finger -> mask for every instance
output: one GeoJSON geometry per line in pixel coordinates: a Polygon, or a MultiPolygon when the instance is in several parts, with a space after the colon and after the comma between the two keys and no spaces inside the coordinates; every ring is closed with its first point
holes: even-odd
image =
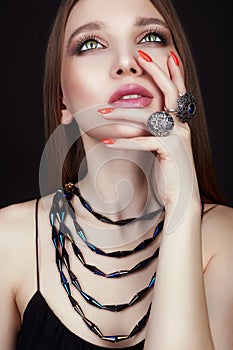
{"type": "Polygon", "coordinates": [[[124,120],[137,122],[145,124],[150,115],[153,113],[153,110],[149,108],[119,108],[113,109],[115,108],[110,108],[106,114],[106,110],[102,111],[101,109],[97,111],[102,115],[104,119],[113,120],[124,120]]]}
{"type": "MultiPolygon", "coordinates": [[[[182,95],[186,93],[186,90],[184,82],[184,76],[182,66],[180,63],[180,60],[177,54],[171,51],[170,55],[168,58],[168,66],[171,78],[171,79],[177,88],[180,94],[182,95]]],[[[175,106],[172,108],[176,108],[175,106]]],[[[167,106],[168,108],[170,107],[168,106],[167,106]]]]}
{"type": "Polygon", "coordinates": [[[179,92],[178,88],[170,78],[158,64],[154,61],[150,62],[146,61],[141,57],[140,56],[138,60],[140,64],[151,76],[152,76],[155,82],[161,90],[163,92],[165,101],[165,106],[176,106],[177,104],[177,100],[179,96],[179,92]]]}
{"type": "Polygon", "coordinates": [[[157,151],[159,148],[159,143],[155,138],[154,136],[148,136],[150,137],[145,137],[143,138],[139,137],[127,139],[118,139],[114,140],[114,143],[109,143],[105,145],[109,148],[124,150],[144,151],[157,151]]]}
{"type": "Polygon", "coordinates": [[[122,150],[145,151],[150,151],[155,152],[159,155],[164,159],[165,159],[170,155],[169,148],[175,149],[174,144],[178,142],[176,140],[177,138],[174,134],[174,137],[170,136],[158,137],[153,136],[141,137],[137,137],[126,139],[120,138],[115,140],[111,140],[115,142],[108,143],[104,144],[109,148],[122,150]]]}
{"type": "Polygon", "coordinates": [[[142,136],[130,138],[119,138],[114,140],[112,139],[110,143],[106,143],[106,146],[115,149],[131,150],[140,151],[155,151],[164,159],[172,155],[176,158],[178,154],[179,156],[181,151],[185,149],[191,154],[191,146],[189,141],[190,137],[189,136],[189,132],[183,128],[179,125],[176,125],[172,132],[167,136],[160,137],[150,136],[142,136]]]}

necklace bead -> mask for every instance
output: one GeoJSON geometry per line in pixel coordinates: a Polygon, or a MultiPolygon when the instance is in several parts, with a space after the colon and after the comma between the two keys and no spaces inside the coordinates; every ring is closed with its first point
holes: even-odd
{"type": "Polygon", "coordinates": [[[90,330],[103,340],[114,343],[121,342],[134,336],[144,328],[149,317],[151,304],[146,313],[131,331],[129,335],[104,335],[98,327],[92,321],[87,318],[79,304],[72,295],[70,285],[63,271],[63,266],[66,268],[72,285],[76,288],[87,303],[100,309],[115,312],[119,312],[134,305],[145,297],[154,286],[156,278],[156,272],[152,277],[147,287],[136,293],[131,299],[129,303],[124,303],[116,305],[102,304],[94,298],[82,290],[77,278],[72,271],[70,266],[69,255],[65,247],[66,238],[70,242],[74,253],[83,266],[95,274],[109,279],[122,277],[138,271],[145,267],[154,259],[159,256],[159,248],[149,257],[137,264],[129,270],[121,270],[110,273],[105,273],[93,265],[87,264],[80,249],[75,242],[72,234],[64,222],[68,213],[73,220],[77,233],[82,240],[91,250],[97,254],[112,257],[124,257],[142,250],[146,248],[158,235],[162,231],[163,225],[163,221],[157,225],[152,237],[144,241],[132,250],[128,251],[121,251],[106,253],[86,240],[86,237],[82,229],[76,220],[76,216],[71,202],[72,196],[69,192],[68,196],[59,190],[54,197],[50,213],[51,237],[55,250],[56,263],[60,277],[61,283],[66,292],[72,306],[90,330]],[[55,226],[55,222],[59,225],[59,229],[55,226]]]}

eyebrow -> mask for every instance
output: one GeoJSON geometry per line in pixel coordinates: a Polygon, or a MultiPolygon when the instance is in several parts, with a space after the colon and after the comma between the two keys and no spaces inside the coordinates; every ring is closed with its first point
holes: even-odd
{"type": "Polygon", "coordinates": [[[161,25],[167,28],[169,28],[168,27],[167,23],[163,20],[155,17],[138,17],[135,22],[135,26],[140,27],[149,25],[153,24],[157,25],[161,25]]]}
{"type": "MultiPolygon", "coordinates": [[[[100,30],[104,28],[105,28],[105,24],[101,21],[94,21],[83,25],[76,29],[70,36],[67,42],[67,47],[69,47],[71,42],[72,42],[73,38],[83,32],[87,32],[95,30],[100,30]]],[[[137,17],[135,23],[133,24],[137,27],[141,27],[153,24],[156,25],[161,25],[165,27],[165,28],[169,28],[168,27],[167,23],[163,20],[158,18],[152,17],[137,17]]]]}
{"type": "Polygon", "coordinates": [[[105,26],[103,22],[99,21],[93,21],[81,26],[74,31],[70,36],[67,42],[67,47],[69,47],[71,42],[73,38],[83,32],[86,32],[96,30],[100,30],[104,28],[105,26]]]}

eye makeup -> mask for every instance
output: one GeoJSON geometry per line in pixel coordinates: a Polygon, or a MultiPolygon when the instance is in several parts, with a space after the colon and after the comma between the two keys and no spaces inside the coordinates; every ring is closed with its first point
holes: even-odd
{"type": "Polygon", "coordinates": [[[79,55],[85,52],[97,49],[101,49],[100,48],[99,46],[98,48],[93,46],[91,49],[91,47],[84,50],[83,48],[88,42],[92,42],[102,46],[102,48],[105,48],[105,46],[106,45],[102,44],[102,41],[96,34],[92,33],[83,33],[82,35],[81,33],[77,39],[73,39],[73,44],[72,42],[69,48],[68,46],[68,51],[69,55],[79,55]]]}
{"type": "MultiPolygon", "coordinates": [[[[70,43],[70,47],[68,47],[68,51],[69,55],[81,55],[88,52],[95,50],[105,49],[107,46],[103,44],[103,39],[100,39],[97,34],[90,32],[92,33],[85,33],[79,34],[77,38],[73,38],[72,42],[70,43]],[[88,42],[92,43],[89,48],[87,46],[88,42]],[[86,49],[83,48],[86,44],[86,49]]],[[[164,47],[172,43],[172,38],[169,30],[167,27],[163,29],[157,26],[153,26],[145,31],[143,33],[136,37],[135,41],[137,45],[146,45],[155,46],[153,45],[164,47]]]]}
{"type": "Polygon", "coordinates": [[[157,39],[155,40],[147,40],[143,42],[147,44],[149,44],[147,43],[162,45],[160,46],[165,46],[170,44],[172,40],[170,33],[171,32],[167,29],[163,29],[158,27],[154,27],[148,29],[140,35],[136,42],[139,44],[141,44],[143,39],[150,36],[152,37],[153,36],[157,39]]]}
{"type": "Polygon", "coordinates": [[[76,41],[75,50],[76,54],[94,49],[97,49],[97,47],[93,47],[89,49],[83,50],[83,47],[89,42],[94,42],[104,47],[103,43],[102,45],[99,38],[94,34],[84,34],[76,41]]]}

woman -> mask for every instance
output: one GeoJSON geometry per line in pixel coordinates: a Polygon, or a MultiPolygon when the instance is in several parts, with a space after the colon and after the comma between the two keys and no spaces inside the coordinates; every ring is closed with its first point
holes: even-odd
{"type": "Polygon", "coordinates": [[[145,349],[232,349],[233,342],[232,329],[233,273],[231,247],[233,242],[232,227],[232,209],[226,206],[218,191],[212,167],[201,97],[189,48],[178,19],[170,1],[128,0],[95,0],[68,0],[61,6],[55,21],[48,46],[45,76],[45,109],[49,155],[53,159],[46,163],[47,152],[42,158],[40,175],[42,199],[1,209],[2,244],[1,295],[1,349],[99,349],[106,348],[145,349]],[[57,192],[44,196],[48,182],[57,183],[57,192]],[[56,168],[55,177],[50,172],[49,180],[44,171],[48,164],[56,168]],[[79,127],[81,137],[74,132],[75,120],[79,127]],[[66,134],[66,144],[62,136],[63,130],[66,134]],[[57,165],[57,153],[61,157],[57,165]]]}

